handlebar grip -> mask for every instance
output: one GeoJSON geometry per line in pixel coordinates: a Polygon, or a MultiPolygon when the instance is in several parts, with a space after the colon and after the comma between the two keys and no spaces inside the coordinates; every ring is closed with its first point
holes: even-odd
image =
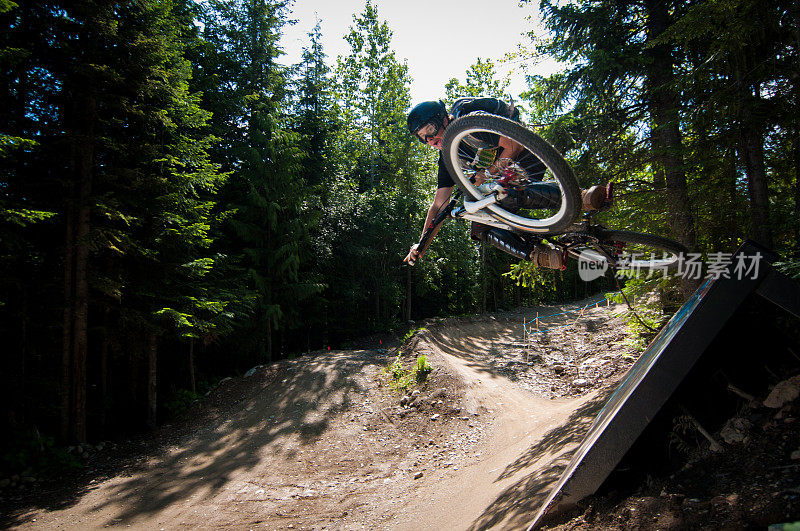
{"type": "Polygon", "coordinates": [[[412,258],[404,259],[404,263],[405,262],[410,266],[414,266],[414,265],[419,258],[421,258],[421,254],[417,254],[417,256],[416,258],[412,258]]]}

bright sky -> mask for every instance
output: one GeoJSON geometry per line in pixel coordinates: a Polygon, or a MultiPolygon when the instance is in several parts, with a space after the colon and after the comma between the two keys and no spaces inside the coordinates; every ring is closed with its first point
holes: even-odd
{"type": "MultiPolygon", "coordinates": [[[[499,78],[511,77],[510,93],[515,97],[527,88],[520,63],[499,62],[507,53],[515,51],[521,42],[529,49],[530,39],[523,34],[537,27],[539,23],[538,1],[534,0],[521,8],[515,0],[372,0],[377,7],[379,19],[387,22],[393,33],[391,44],[399,61],[407,60],[412,82],[411,89],[412,103],[445,97],[444,84],[454,76],[464,83],[467,69],[480,58],[491,58],[495,63],[499,78]]],[[[349,53],[349,47],[344,38],[353,22],[353,15],[363,12],[366,0],[295,0],[292,17],[298,23],[284,28],[283,47],[287,55],[282,58],[287,65],[299,62],[302,48],[308,44],[308,33],[313,29],[317,17],[322,20],[323,48],[332,67],[337,56],[349,53]]],[[[539,65],[527,65],[532,73],[547,75],[557,67],[551,62],[539,65]]]]}

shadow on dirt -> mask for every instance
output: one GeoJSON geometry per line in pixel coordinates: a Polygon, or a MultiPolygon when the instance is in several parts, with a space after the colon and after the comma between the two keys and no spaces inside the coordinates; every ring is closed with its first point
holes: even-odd
{"type": "Polygon", "coordinates": [[[152,514],[191,499],[211,499],[235,474],[256,468],[265,452],[291,460],[301,448],[324,435],[331,419],[347,409],[355,398],[363,395],[366,379],[357,377],[370,365],[385,365],[388,360],[372,351],[353,351],[278,363],[249,377],[226,382],[208,400],[219,405],[206,410],[201,421],[174,429],[172,434],[166,434],[162,445],[132,464],[119,463],[100,477],[84,477],[81,484],[66,492],[64,488],[28,502],[25,507],[17,507],[12,516],[6,516],[3,526],[20,525],[30,521],[31,516],[19,516],[36,509],[57,510],[72,506],[108,478],[118,478],[104,488],[107,494],[92,507],[93,512],[109,511],[114,515],[101,525],[123,524],[134,517],[152,514]],[[279,441],[291,441],[284,446],[279,441]]]}
{"type": "Polygon", "coordinates": [[[509,464],[495,481],[506,479],[527,468],[534,467],[536,471],[527,475],[509,487],[489,505],[481,516],[473,522],[469,529],[474,530],[487,529],[502,524],[502,528],[524,529],[541,506],[569,463],[573,453],[588,432],[595,417],[614,391],[613,387],[600,393],[573,413],[563,425],[549,432],[515,461],[509,464]]]}
{"type": "MultiPolygon", "coordinates": [[[[574,352],[565,353],[572,350],[571,339],[575,334],[575,330],[563,327],[576,325],[580,322],[582,331],[588,329],[594,335],[597,331],[597,318],[592,319],[582,311],[597,301],[597,297],[568,304],[527,308],[525,314],[515,314],[511,316],[495,316],[472,318],[447,318],[428,326],[427,337],[442,351],[455,356],[467,362],[468,366],[480,372],[515,380],[514,368],[527,368],[527,355],[523,356],[525,333],[523,323],[533,326],[534,318],[543,319],[541,326],[554,328],[552,334],[542,333],[538,338],[537,344],[551,342],[550,350],[567,358],[574,358],[574,352]],[[518,359],[510,358],[507,353],[515,350],[520,352],[518,359]],[[476,334],[476,327],[481,331],[476,334]]],[[[534,351],[529,353],[534,359],[540,355],[534,351]]]]}
{"type": "Polygon", "coordinates": [[[517,331],[511,321],[493,321],[487,324],[485,320],[475,321],[482,326],[480,335],[475,336],[474,331],[475,324],[469,319],[447,320],[437,326],[431,327],[427,333],[428,338],[442,351],[464,360],[471,369],[496,376],[508,376],[489,364],[487,360],[501,356],[507,349],[509,344],[522,341],[522,326],[519,322],[517,331]]]}

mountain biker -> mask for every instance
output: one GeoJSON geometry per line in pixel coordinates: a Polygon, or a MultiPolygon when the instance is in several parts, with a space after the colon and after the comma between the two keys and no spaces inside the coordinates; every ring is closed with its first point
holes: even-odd
{"type": "MultiPolygon", "coordinates": [[[[499,99],[485,97],[481,98],[459,98],[448,113],[442,101],[428,101],[420,103],[410,110],[407,119],[408,128],[420,141],[440,151],[438,162],[437,187],[432,204],[427,214],[423,231],[430,225],[437,214],[449,201],[455,184],[445,165],[441,151],[443,146],[442,141],[446,128],[454,119],[476,111],[480,111],[504,117],[519,122],[519,110],[499,99]]],[[[539,267],[562,269],[564,265],[564,256],[556,249],[543,243],[533,244],[508,230],[472,222],[471,237],[477,241],[485,241],[519,259],[529,260],[539,267]]],[[[560,203],[560,189],[556,183],[536,182],[520,192],[513,191],[501,204],[511,211],[521,208],[552,208],[560,203]]],[[[587,190],[582,190],[583,206],[585,210],[598,210],[609,200],[610,189],[606,186],[594,186],[587,190]]],[[[545,165],[530,153],[525,153],[520,159],[526,159],[525,166],[533,181],[540,181],[546,170],[545,165]]],[[[508,138],[500,136],[497,142],[505,159],[518,159],[524,147],[508,138]]],[[[412,263],[423,254],[438,230],[436,226],[432,235],[423,249],[419,249],[417,244],[413,244],[404,261],[412,263]]]]}

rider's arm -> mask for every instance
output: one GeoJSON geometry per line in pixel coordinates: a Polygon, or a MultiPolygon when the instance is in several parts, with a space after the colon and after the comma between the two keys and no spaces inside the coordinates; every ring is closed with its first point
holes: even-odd
{"type": "MultiPolygon", "coordinates": [[[[508,103],[496,98],[485,97],[481,98],[464,99],[463,103],[456,105],[458,115],[465,115],[475,111],[480,111],[508,118],[515,121],[519,121],[519,113],[516,109],[512,100],[508,103]]],[[[508,138],[500,136],[498,143],[502,150],[497,166],[501,170],[508,164],[508,160],[515,159],[523,150],[522,145],[508,138]]],[[[490,173],[495,173],[495,169],[490,169],[490,173]]]]}
{"type": "MultiPolygon", "coordinates": [[[[441,210],[448,202],[452,194],[453,186],[448,187],[441,187],[436,190],[434,197],[433,202],[428,211],[420,239],[441,210]]],[[[438,226],[433,228],[433,232],[422,250],[418,248],[418,244],[414,244],[404,261],[416,261],[427,249],[430,243],[437,233],[440,227],[438,226]]]]}
{"type": "Polygon", "coordinates": [[[513,159],[522,152],[524,146],[506,137],[501,136],[498,141],[499,146],[502,148],[502,152],[500,156],[504,159],[513,159]]]}
{"type": "MultiPolygon", "coordinates": [[[[499,142],[499,146],[504,149],[501,155],[504,158],[513,159],[520,154],[523,149],[522,145],[506,137],[500,137],[499,142]]],[[[519,121],[519,112],[516,111],[513,99],[508,103],[500,101],[499,105],[502,109],[502,115],[515,121],[519,121]]]]}

